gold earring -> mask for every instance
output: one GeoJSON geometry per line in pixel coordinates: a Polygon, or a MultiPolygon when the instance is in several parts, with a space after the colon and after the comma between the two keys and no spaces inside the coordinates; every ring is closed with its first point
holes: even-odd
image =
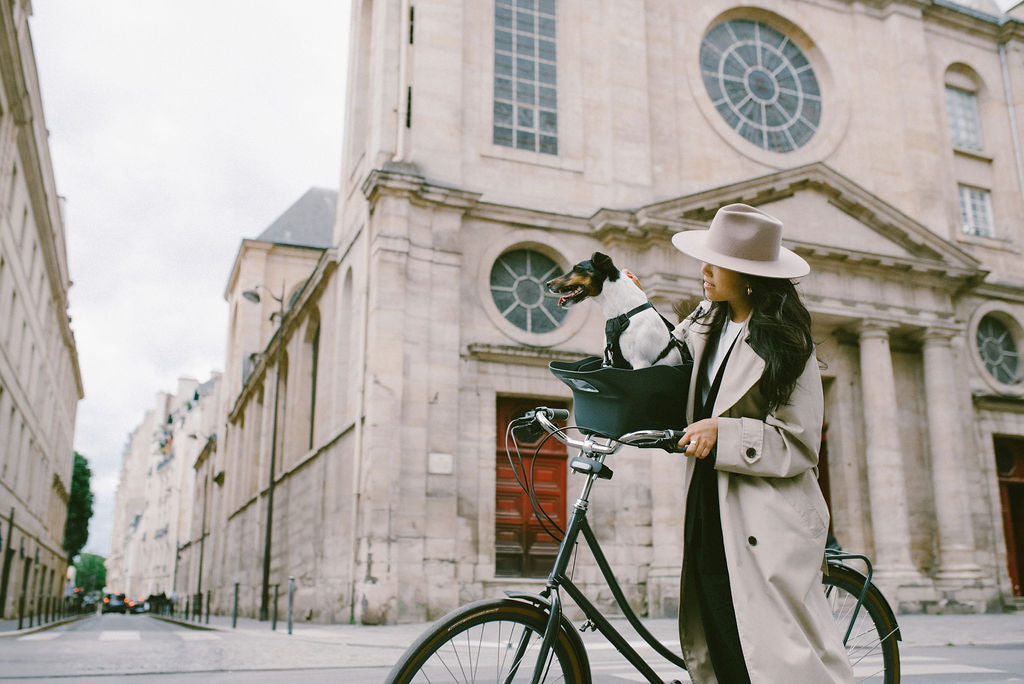
{"type": "Polygon", "coordinates": [[[754,293],[753,292],[752,288],[748,285],[746,289],[746,293],[749,297],[750,296],[754,293]]]}

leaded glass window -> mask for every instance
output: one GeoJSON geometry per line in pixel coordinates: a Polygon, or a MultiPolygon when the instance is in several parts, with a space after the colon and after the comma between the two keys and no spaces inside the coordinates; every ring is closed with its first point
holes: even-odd
{"type": "Polygon", "coordinates": [[[822,109],[821,91],[811,64],[800,48],[781,32],[761,22],[737,19],[718,23],[705,37],[700,48],[700,62],[703,80],[712,103],[729,126],[745,139],[766,150],[783,153],[795,150],[808,143],[820,125],[822,109]]]}
{"type": "Polygon", "coordinates": [[[947,113],[953,147],[978,152],[982,151],[982,141],[980,120],[976,97],[974,93],[947,85],[946,90],[947,113]]]}
{"type": "Polygon", "coordinates": [[[976,338],[978,352],[985,367],[994,378],[1004,384],[1018,384],[1022,381],[1019,372],[1019,361],[1017,343],[1007,325],[993,315],[985,315],[979,323],[976,338]]]}
{"type": "Polygon", "coordinates": [[[958,190],[962,230],[965,234],[986,237],[994,237],[994,226],[991,207],[990,195],[988,191],[964,185],[959,185],[958,190]]]}
{"type": "Polygon", "coordinates": [[[544,283],[560,273],[560,267],[547,256],[531,250],[519,249],[504,254],[495,261],[490,274],[490,288],[494,302],[502,316],[519,328],[528,332],[541,333],[552,331],[562,323],[568,311],[558,306],[559,295],[549,293],[544,283]]]}
{"type": "Polygon", "coordinates": [[[558,155],[558,138],[556,46],[556,13],[555,0],[495,0],[494,100],[493,123],[493,142],[498,145],[558,155]]]}

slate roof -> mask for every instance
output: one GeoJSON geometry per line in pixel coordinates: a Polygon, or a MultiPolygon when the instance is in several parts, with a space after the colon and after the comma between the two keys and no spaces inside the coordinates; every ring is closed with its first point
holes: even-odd
{"type": "Polygon", "coordinates": [[[337,202],[337,192],[323,188],[310,188],[307,192],[285,211],[255,239],[257,240],[282,244],[312,247],[323,249],[330,247],[333,241],[333,233],[336,216],[337,202]]]}

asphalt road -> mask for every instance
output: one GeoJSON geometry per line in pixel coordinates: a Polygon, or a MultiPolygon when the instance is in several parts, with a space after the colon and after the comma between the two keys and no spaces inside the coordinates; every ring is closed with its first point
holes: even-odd
{"type": "MultiPolygon", "coordinates": [[[[304,627],[293,636],[268,631],[266,622],[256,628],[199,630],[141,615],[99,615],[39,632],[0,639],[0,681],[62,682],[124,682],[127,676],[132,684],[150,682],[262,682],[316,684],[323,682],[379,684],[413,636],[410,630],[420,627],[342,628],[304,627]]],[[[1024,682],[1024,647],[1020,644],[981,643],[950,646],[911,641],[901,647],[902,681],[908,684],[971,684],[977,682],[1024,682]]],[[[595,684],[620,684],[644,681],[608,643],[592,633],[585,635],[595,684]]],[[[664,678],[689,681],[685,674],[664,663],[645,646],[640,651],[664,678]]],[[[656,621],[654,632],[670,644],[675,621],[656,621]]],[[[862,665],[860,674],[871,672],[862,665]]]]}

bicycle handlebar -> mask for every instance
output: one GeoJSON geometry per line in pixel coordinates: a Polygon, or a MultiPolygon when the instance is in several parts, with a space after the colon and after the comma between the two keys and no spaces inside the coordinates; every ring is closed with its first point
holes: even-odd
{"type": "Polygon", "coordinates": [[[615,439],[609,439],[608,445],[595,442],[592,436],[588,435],[582,440],[573,439],[564,433],[563,429],[554,425],[552,421],[568,421],[569,410],[540,407],[527,413],[526,417],[532,417],[546,431],[566,445],[589,453],[612,454],[619,450],[624,444],[643,448],[656,448],[675,453],[684,452],[677,446],[684,434],[682,430],[640,430],[627,433],[615,439]]]}

